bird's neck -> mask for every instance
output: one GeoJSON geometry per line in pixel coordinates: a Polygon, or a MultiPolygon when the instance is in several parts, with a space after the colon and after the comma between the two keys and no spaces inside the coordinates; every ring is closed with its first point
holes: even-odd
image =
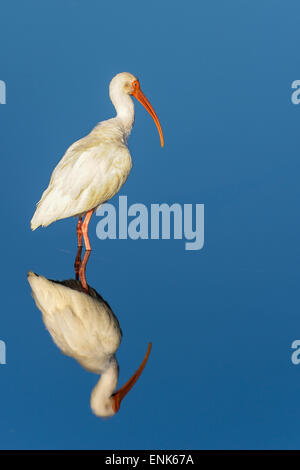
{"type": "Polygon", "coordinates": [[[90,401],[91,407],[94,413],[98,416],[102,416],[104,417],[113,415],[114,413],[112,409],[112,399],[111,397],[117,386],[118,381],[119,369],[117,361],[114,356],[110,361],[108,367],[103,371],[99,380],[92,392],[90,401]]]}
{"type": "Polygon", "coordinates": [[[124,130],[126,136],[126,140],[129,136],[134,122],[134,105],[133,101],[129,95],[123,92],[114,90],[114,93],[111,94],[111,99],[114,106],[116,110],[116,117],[121,123],[124,130]]]}

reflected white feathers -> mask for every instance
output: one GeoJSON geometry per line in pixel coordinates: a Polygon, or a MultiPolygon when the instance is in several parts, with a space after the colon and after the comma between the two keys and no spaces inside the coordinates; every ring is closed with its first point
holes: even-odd
{"type": "Polygon", "coordinates": [[[86,369],[95,373],[100,373],[107,368],[112,356],[120,345],[122,334],[118,321],[107,302],[93,289],[89,287],[89,295],[84,294],[80,281],[70,280],[59,282],[49,280],[32,272],[28,272],[28,280],[32,290],[32,294],[37,306],[42,313],[45,325],[57,346],[61,349],[63,353],[76,359],[86,369]]]}
{"type": "Polygon", "coordinates": [[[149,346],[146,357],[138,370],[134,375],[119,391],[115,392],[117,386],[119,369],[115,354],[120,344],[122,334],[118,320],[105,300],[95,290],[88,286],[88,294],[84,291],[80,281],[73,279],[61,282],[49,280],[32,272],[28,272],[28,279],[36,305],[42,313],[43,320],[53,340],[63,353],[76,359],[84,368],[101,376],[91,395],[91,407],[94,413],[98,416],[106,417],[114,415],[119,409],[122,400],[132,387],[141,373],[147,361],[151,346],[149,346]]]}

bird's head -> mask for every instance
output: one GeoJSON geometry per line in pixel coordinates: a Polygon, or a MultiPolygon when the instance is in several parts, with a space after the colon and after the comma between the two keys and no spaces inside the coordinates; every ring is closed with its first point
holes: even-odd
{"type": "Polygon", "coordinates": [[[135,373],[119,390],[108,396],[106,394],[107,388],[111,386],[115,379],[117,383],[117,377],[114,373],[113,368],[111,371],[111,376],[103,374],[100,380],[94,389],[91,396],[91,408],[97,416],[106,417],[110,417],[116,414],[119,410],[122,401],[137,381],[146,365],[151,349],[152,345],[150,342],[145,356],[140,366],[135,373]]]}
{"type": "Polygon", "coordinates": [[[146,109],[153,119],[157,127],[160,137],[161,146],[164,147],[164,139],[162,129],[158,118],[152,106],[147,98],[141,90],[139,80],[133,75],[127,72],[117,74],[111,81],[110,86],[110,95],[113,102],[113,97],[121,91],[123,94],[130,95],[134,96],[146,109]]]}

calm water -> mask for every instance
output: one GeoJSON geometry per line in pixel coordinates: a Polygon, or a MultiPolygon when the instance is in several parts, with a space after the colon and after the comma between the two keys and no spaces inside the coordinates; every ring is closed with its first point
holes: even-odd
{"type": "Polygon", "coordinates": [[[0,79],[6,83],[6,105],[0,105],[0,130],[2,213],[2,246],[0,338],[6,345],[6,364],[0,364],[1,404],[0,445],[1,449],[64,448],[96,449],[169,448],[185,449],[241,448],[300,448],[299,419],[300,366],[293,365],[291,343],[300,337],[299,296],[300,235],[299,212],[299,137],[300,107],[291,103],[291,83],[300,78],[298,54],[300,2],[222,0],[194,2],[114,2],[44,1],[2,3],[0,14],[0,79]],[[108,301],[119,320],[124,336],[118,352],[121,385],[131,376],[151,340],[153,345],[147,368],[116,416],[106,421],[93,415],[89,405],[90,392],[99,377],[82,369],[73,359],[62,355],[47,332],[30,293],[26,272],[30,270],[54,280],[72,278],[76,243],[75,219],[68,219],[31,233],[29,225],[34,209],[55,165],[71,143],[88,133],[95,124],[114,115],[108,95],[109,80],[120,71],[135,73],[161,119],[166,145],[161,150],[155,125],[140,104],[136,103],[136,122],[129,143],[134,165],[129,178],[119,195],[128,196],[128,204],[205,204],[205,244],[201,250],[185,251],[184,240],[99,240],[95,232],[100,217],[94,216],[90,225],[90,238],[94,250],[88,265],[88,282],[108,301]]]}

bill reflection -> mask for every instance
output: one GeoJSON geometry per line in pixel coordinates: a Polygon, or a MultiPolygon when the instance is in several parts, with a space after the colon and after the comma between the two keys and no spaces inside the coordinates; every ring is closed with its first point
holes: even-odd
{"type": "Polygon", "coordinates": [[[31,287],[33,297],[37,307],[41,312],[44,323],[54,342],[64,354],[77,360],[82,367],[101,376],[91,394],[90,402],[91,408],[95,415],[103,417],[112,416],[119,411],[120,405],[123,399],[137,381],[147,362],[151,349],[151,342],[149,345],[145,356],[140,366],[130,379],[120,389],[116,391],[119,373],[119,366],[116,357],[116,353],[122,338],[122,332],[117,318],[109,305],[96,290],[86,283],[86,266],[91,252],[86,252],[83,260],[81,263],[81,249],[78,249],[75,264],[75,279],[71,279],[60,281],[48,279],[33,272],[28,272],[28,281],[31,287]]]}

